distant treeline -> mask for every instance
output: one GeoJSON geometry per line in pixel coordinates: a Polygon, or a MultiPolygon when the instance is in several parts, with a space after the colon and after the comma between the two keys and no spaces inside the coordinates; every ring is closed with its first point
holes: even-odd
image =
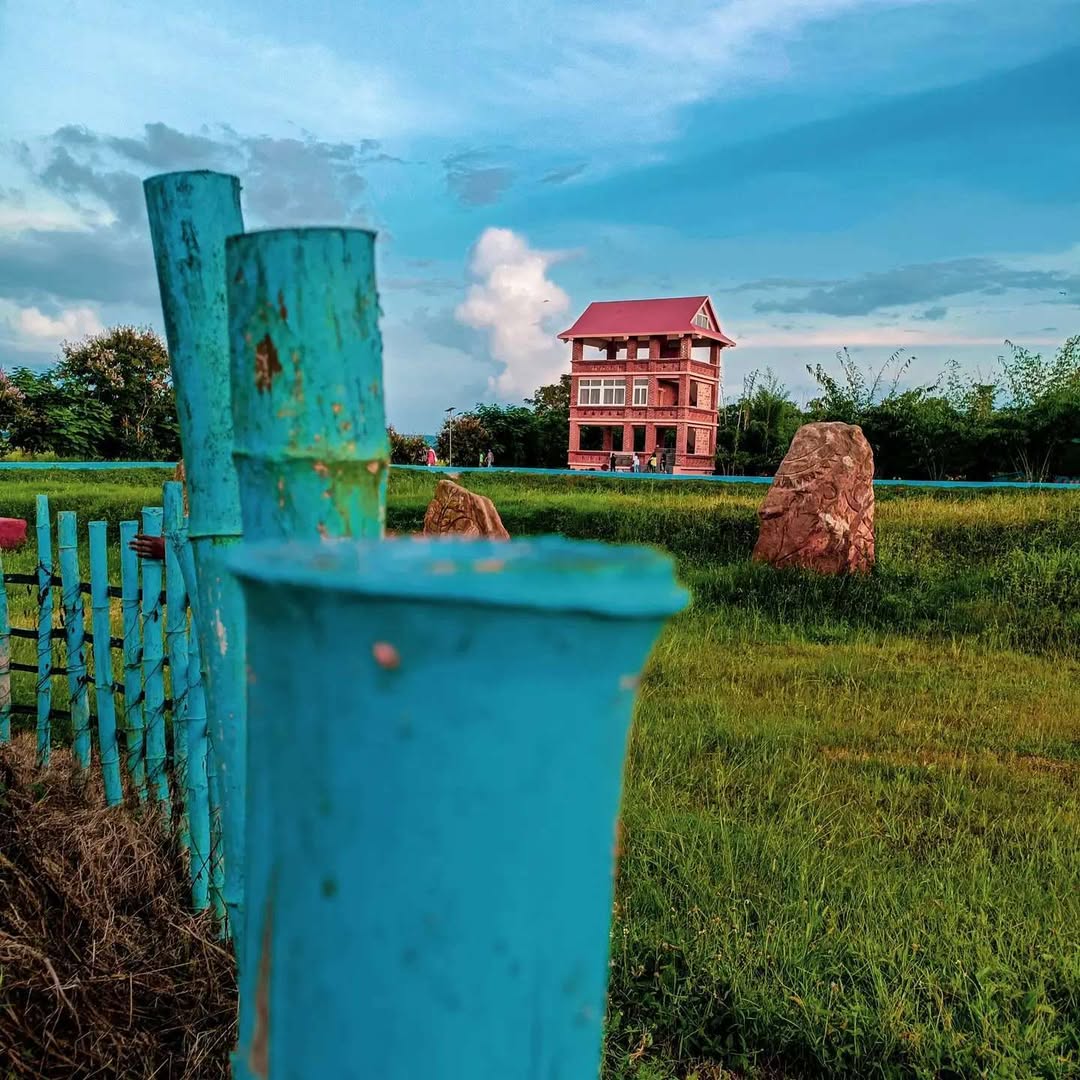
{"type": "MultiPolygon", "coordinates": [[[[1034,481],[1080,477],[1080,335],[1070,338],[1049,358],[1010,343],[991,382],[972,381],[953,363],[933,385],[900,388],[912,360],[896,353],[879,372],[866,374],[843,349],[837,356],[837,369],[810,368],[819,393],[803,407],[797,404],[781,381],[769,370],[746,377],[739,399],[720,405],[716,471],[733,475],[772,475],[801,424],[820,419],[859,424],[873,447],[876,473],[880,478],[985,480],[1005,476],[1034,481]]],[[[166,346],[150,329],[121,326],[63,346],[58,363],[46,372],[20,368],[0,373],[0,452],[85,460],[176,460],[181,452],[166,346]]],[[[565,374],[558,383],[542,387],[520,406],[481,405],[452,419],[453,464],[477,465],[490,448],[498,465],[540,468],[564,468],[569,440],[570,376],[565,374]]],[[[422,464],[428,447],[424,437],[389,431],[393,462],[422,464]]],[[[436,453],[443,463],[451,460],[451,421],[447,421],[436,439],[436,453]]]]}
{"type": "MultiPolygon", "coordinates": [[[[913,358],[895,353],[878,373],[865,373],[844,349],[838,353],[836,374],[820,366],[807,369],[820,388],[816,396],[801,408],[770,369],[747,376],[739,399],[720,408],[716,472],[733,475],[771,475],[776,471],[800,425],[814,421],[840,421],[860,425],[872,446],[878,478],[987,480],[1004,477],[1034,481],[1080,477],[1080,335],[1069,339],[1050,358],[1009,343],[993,382],[979,382],[963,376],[957,364],[950,364],[937,383],[904,389],[900,386],[913,358]]],[[[566,375],[556,384],[543,387],[522,406],[480,405],[453,418],[453,463],[475,466],[490,447],[499,466],[564,468],[567,460],[571,379],[566,375]]],[[[421,463],[428,447],[422,436],[402,436],[390,431],[394,463],[421,463]]],[[[450,421],[445,422],[435,447],[440,461],[450,461],[450,421]]]]}

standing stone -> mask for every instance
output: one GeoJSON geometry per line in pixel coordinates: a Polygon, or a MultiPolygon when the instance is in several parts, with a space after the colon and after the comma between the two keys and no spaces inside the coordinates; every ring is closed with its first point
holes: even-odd
{"type": "Polygon", "coordinates": [[[449,480],[443,479],[438,482],[434,497],[425,514],[423,533],[427,535],[454,535],[503,540],[508,540],[509,536],[494,505],[490,499],[472,492],[449,480]]]}
{"type": "Polygon", "coordinates": [[[869,572],[875,561],[873,470],[872,449],[858,426],[835,422],[806,424],[797,432],[760,510],[761,529],[752,557],[775,567],[798,566],[829,574],[869,572]]]}

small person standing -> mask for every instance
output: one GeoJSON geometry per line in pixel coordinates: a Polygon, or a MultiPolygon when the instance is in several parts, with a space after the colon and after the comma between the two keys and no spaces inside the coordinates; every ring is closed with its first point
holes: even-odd
{"type": "Polygon", "coordinates": [[[489,448],[486,454],[485,463],[486,467],[491,468],[494,464],[494,458],[493,451],[489,448]]]}
{"type": "Polygon", "coordinates": [[[437,460],[435,450],[429,446],[426,453],[426,463],[428,467],[433,467],[437,464],[437,460]]]}
{"type": "Polygon", "coordinates": [[[656,453],[654,450],[649,459],[647,468],[650,473],[655,473],[657,470],[657,458],[656,453]]]}
{"type": "Polygon", "coordinates": [[[616,472],[616,457],[613,452],[610,457],[610,470],[613,474],[616,472]]]}
{"type": "Polygon", "coordinates": [[[640,473],[640,461],[638,456],[636,452],[632,455],[632,473],[640,473]]]}

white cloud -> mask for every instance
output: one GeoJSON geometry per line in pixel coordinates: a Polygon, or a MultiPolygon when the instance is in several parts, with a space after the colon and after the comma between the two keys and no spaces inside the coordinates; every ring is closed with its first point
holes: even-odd
{"type": "Polygon", "coordinates": [[[487,228],[474,247],[470,269],[476,280],[454,314],[462,324],[488,332],[492,357],[504,367],[501,373],[490,380],[490,390],[503,399],[526,397],[541,385],[555,381],[568,364],[567,348],[554,336],[561,328],[554,325],[569,309],[569,296],[547,276],[550,266],[565,254],[532,250],[525,239],[509,229],[487,228]]]}
{"type": "Polygon", "coordinates": [[[52,352],[60,342],[102,332],[104,327],[93,307],[63,308],[51,315],[44,312],[39,308],[23,308],[8,300],[0,299],[0,343],[19,352],[52,352]]]}

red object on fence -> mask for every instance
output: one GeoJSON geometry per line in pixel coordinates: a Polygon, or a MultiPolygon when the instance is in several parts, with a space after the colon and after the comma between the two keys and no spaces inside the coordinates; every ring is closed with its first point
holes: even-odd
{"type": "Polygon", "coordinates": [[[27,521],[23,519],[9,518],[0,518],[0,550],[11,550],[19,548],[27,541],[27,521]]]}

